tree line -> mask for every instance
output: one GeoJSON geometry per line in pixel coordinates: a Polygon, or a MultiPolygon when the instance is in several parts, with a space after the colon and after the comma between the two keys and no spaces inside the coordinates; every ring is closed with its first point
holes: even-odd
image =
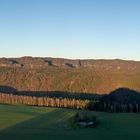
{"type": "Polygon", "coordinates": [[[136,91],[126,88],[120,88],[116,90],[107,95],[102,95],[102,97],[96,102],[90,102],[90,103],[88,107],[91,110],[93,110],[107,112],[140,112],[140,93],[136,91]]]}
{"type": "Polygon", "coordinates": [[[98,95],[93,96],[88,95],[86,100],[86,95],[79,94],[77,95],[73,94],[73,95],[68,94],[68,96],[65,96],[67,95],[63,93],[61,96],[61,93],[56,94],[55,92],[47,93],[46,94],[44,93],[38,94],[40,93],[30,93],[30,94],[25,92],[13,93],[0,93],[0,103],[7,104],[20,104],[37,106],[54,107],[66,108],[79,109],[87,109],[95,111],[110,112],[140,112],[140,93],[136,92],[136,91],[124,88],[121,88],[114,91],[107,95],[103,95],[97,96],[98,95]]]}
{"type": "Polygon", "coordinates": [[[18,95],[10,94],[0,93],[0,103],[5,104],[20,104],[36,106],[53,107],[67,108],[78,109],[84,109],[88,106],[89,102],[88,100],[73,99],[65,98],[49,97],[38,97],[32,96],[18,95]]]}
{"type": "Polygon", "coordinates": [[[102,102],[98,101],[96,102],[91,103],[93,102],[91,102],[88,104],[87,109],[95,111],[108,112],[117,113],[121,112],[125,113],[130,112],[140,112],[140,104],[136,103],[128,103],[128,104],[113,102],[114,103],[108,102],[102,102]]]}

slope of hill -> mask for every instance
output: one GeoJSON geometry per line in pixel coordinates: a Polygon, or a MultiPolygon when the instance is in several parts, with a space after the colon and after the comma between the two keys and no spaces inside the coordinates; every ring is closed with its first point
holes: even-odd
{"type": "Polygon", "coordinates": [[[41,58],[25,57],[20,58],[0,58],[0,86],[10,86],[20,91],[57,91],[83,93],[81,92],[88,93],[97,93],[102,94],[109,93],[117,88],[124,87],[138,91],[140,91],[140,62],[136,61],[112,60],[72,60],[57,58],[41,58]]]}

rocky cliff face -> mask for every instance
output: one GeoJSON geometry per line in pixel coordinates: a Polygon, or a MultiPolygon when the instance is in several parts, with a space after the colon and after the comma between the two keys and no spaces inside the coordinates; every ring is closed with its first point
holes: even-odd
{"type": "Polygon", "coordinates": [[[20,58],[0,58],[0,86],[9,86],[14,88],[18,90],[35,91],[61,91],[74,92],[97,93],[101,94],[108,93],[114,90],[121,87],[125,87],[139,91],[140,91],[140,62],[133,61],[113,60],[70,60],[66,59],[48,58],[41,58],[24,57],[20,58]]]}
{"type": "Polygon", "coordinates": [[[16,67],[31,68],[38,68],[53,67],[57,67],[74,68],[85,68],[102,69],[109,70],[113,69],[122,70],[120,69],[129,70],[139,70],[140,68],[140,62],[135,61],[131,61],[117,60],[118,59],[114,60],[73,60],[58,58],[39,58],[27,57],[24,57],[20,58],[8,58],[10,59],[5,58],[1,58],[0,61],[0,67],[16,67]]]}

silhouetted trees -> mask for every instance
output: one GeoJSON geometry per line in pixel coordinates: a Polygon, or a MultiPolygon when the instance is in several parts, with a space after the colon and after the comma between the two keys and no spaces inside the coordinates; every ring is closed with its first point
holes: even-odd
{"type": "Polygon", "coordinates": [[[107,95],[102,95],[102,96],[99,100],[99,101],[94,102],[90,102],[88,106],[88,109],[97,111],[112,112],[140,112],[140,93],[137,92],[133,90],[131,90],[127,88],[120,88],[116,90],[107,95]]]}

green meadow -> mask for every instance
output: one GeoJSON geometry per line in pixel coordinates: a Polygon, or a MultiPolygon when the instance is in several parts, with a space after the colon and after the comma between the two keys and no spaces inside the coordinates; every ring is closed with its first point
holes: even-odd
{"type": "Polygon", "coordinates": [[[14,105],[0,105],[0,140],[23,140],[27,139],[32,140],[39,140],[43,139],[50,140],[79,140],[77,139],[84,140],[92,139],[95,140],[139,140],[140,138],[140,114],[126,113],[109,113],[95,112],[95,114],[99,120],[99,124],[97,128],[82,128],[77,126],[73,124],[73,117],[77,111],[77,110],[66,109],[54,108],[38,107],[14,105]]]}

